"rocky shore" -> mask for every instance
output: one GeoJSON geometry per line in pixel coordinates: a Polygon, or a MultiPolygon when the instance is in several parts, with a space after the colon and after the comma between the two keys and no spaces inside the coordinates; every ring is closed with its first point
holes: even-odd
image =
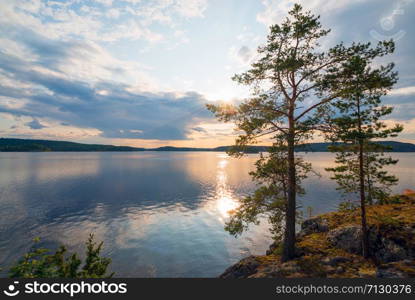
{"type": "Polygon", "coordinates": [[[394,204],[369,206],[367,211],[370,236],[370,250],[373,257],[368,261],[361,256],[362,249],[361,244],[360,213],[359,209],[325,214],[304,221],[297,236],[298,258],[285,263],[280,262],[281,245],[273,243],[265,255],[246,257],[230,267],[219,277],[224,278],[295,278],[308,277],[377,278],[415,278],[415,191],[408,190],[402,196],[396,196],[390,201],[394,204]]]}

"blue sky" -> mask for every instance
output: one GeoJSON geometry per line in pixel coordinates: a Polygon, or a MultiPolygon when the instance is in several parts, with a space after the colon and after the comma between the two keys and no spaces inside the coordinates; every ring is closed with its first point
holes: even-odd
{"type": "MultiPolygon", "coordinates": [[[[234,136],[231,124],[219,124],[205,108],[205,103],[217,101],[235,101],[247,95],[247,90],[231,82],[232,75],[246,70],[255,57],[255,50],[265,39],[269,25],[281,22],[294,1],[286,0],[118,0],[70,0],[66,1],[0,0],[0,137],[39,138],[150,147],[164,145],[191,146],[214,146],[232,143],[234,136]]],[[[415,6],[413,0],[361,0],[339,1],[307,0],[298,2],[322,17],[323,26],[333,29],[322,45],[328,47],[340,42],[369,41],[375,43],[380,39],[396,38],[397,52],[384,60],[396,62],[400,80],[390,96],[385,97],[385,103],[395,106],[395,111],[388,121],[404,123],[405,129],[399,140],[415,142],[415,114],[413,99],[415,95],[414,48],[415,42],[413,20],[415,16],[415,6]]]]}

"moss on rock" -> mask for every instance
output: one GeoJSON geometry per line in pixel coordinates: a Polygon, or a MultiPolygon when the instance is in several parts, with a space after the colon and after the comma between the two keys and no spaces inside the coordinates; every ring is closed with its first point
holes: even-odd
{"type": "MultiPolygon", "coordinates": [[[[270,278],[277,277],[282,278],[303,277],[360,278],[383,277],[415,277],[415,192],[407,193],[400,196],[394,196],[392,204],[367,206],[368,225],[371,233],[371,242],[374,258],[368,260],[363,258],[359,253],[359,249],[350,249],[340,246],[347,243],[338,243],[332,242],[336,232],[341,233],[356,229],[355,236],[360,228],[360,210],[341,211],[324,214],[302,223],[302,229],[297,236],[298,258],[282,264],[278,245],[273,244],[264,256],[251,256],[230,267],[219,277],[224,278],[270,278]]],[[[341,234],[337,238],[342,239],[341,234]]]]}

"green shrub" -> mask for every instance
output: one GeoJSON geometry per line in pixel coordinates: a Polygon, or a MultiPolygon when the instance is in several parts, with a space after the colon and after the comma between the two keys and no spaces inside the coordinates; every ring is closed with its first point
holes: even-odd
{"type": "Polygon", "coordinates": [[[32,247],[9,271],[9,277],[14,278],[101,278],[107,278],[112,277],[114,273],[107,274],[108,267],[112,259],[101,257],[100,254],[104,242],[97,244],[94,240],[94,235],[91,233],[86,243],[86,257],[82,267],[82,262],[77,253],[68,256],[66,247],[62,245],[53,254],[49,249],[38,247],[39,237],[34,240],[35,243],[32,247]]]}
{"type": "Polygon", "coordinates": [[[385,204],[401,204],[405,203],[405,196],[399,195],[392,195],[394,196],[390,196],[385,202],[385,204]]]}
{"type": "Polygon", "coordinates": [[[349,212],[358,208],[358,206],[357,204],[352,202],[353,201],[344,201],[340,203],[339,203],[338,207],[338,211],[341,212],[349,212]]]}
{"type": "Polygon", "coordinates": [[[401,225],[400,221],[391,216],[387,215],[375,215],[371,217],[374,219],[377,224],[389,226],[398,227],[401,225]]]}

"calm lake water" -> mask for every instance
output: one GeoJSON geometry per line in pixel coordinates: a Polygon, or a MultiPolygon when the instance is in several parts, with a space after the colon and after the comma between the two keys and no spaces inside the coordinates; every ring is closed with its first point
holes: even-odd
{"type": "MultiPolygon", "coordinates": [[[[227,212],[238,205],[238,199],[251,192],[254,187],[248,174],[258,155],[250,155],[241,159],[229,158],[225,153],[176,152],[100,153],[0,153],[0,266],[6,268],[29,248],[34,237],[41,237],[43,247],[55,247],[63,242],[72,251],[83,251],[83,243],[91,232],[95,233],[97,240],[104,240],[104,254],[114,259],[111,267],[118,277],[214,277],[241,258],[251,254],[264,254],[270,242],[266,224],[257,225],[239,238],[234,238],[222,229],[228,216],[227,212]]],[[[304,183],[308,194],[300,199],[304,208],[312,206],[314,215],[336,209],[340,197],[324,168],[331,165],[334,157],[329,153],[312,153],[304,155],[323,176],[310,178],[304,183]]],[[[415,153],[394,153],[394,157],[401,160],[392,171],[401,178],[396,193],[406,188],[415,188],[415,153]]]]}

